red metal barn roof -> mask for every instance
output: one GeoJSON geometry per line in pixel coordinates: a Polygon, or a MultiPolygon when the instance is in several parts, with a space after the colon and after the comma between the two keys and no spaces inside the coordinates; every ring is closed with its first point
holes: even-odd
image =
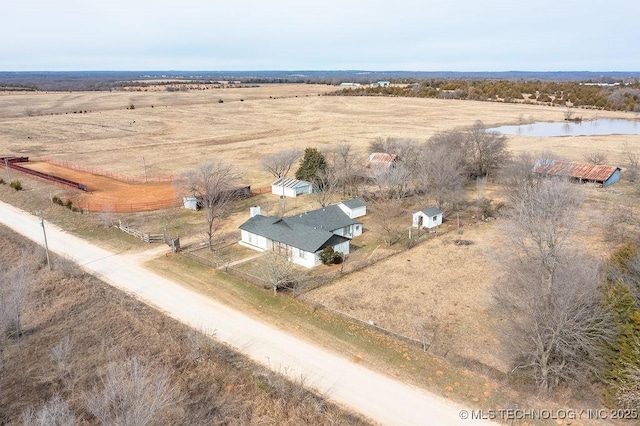
{"type": "Polygon", "coordinates": [[[397,160],[397,156],[392,154],[384,153],[373,153],[370,154],[366,163],[364,167],[368,169],[383,169],[390,168],[395,161],[397,160]]]}
{"type": "Polygon", "coordinates": [[[572,177],[573,178],[591,181],[604,182],[616,172],[619,168],[615,166],[601,165],[596,165],[585,163],[566,162],[562,161],[551,160],[537,163],[534,168],[534,172],[547,175],[572,177]]]}

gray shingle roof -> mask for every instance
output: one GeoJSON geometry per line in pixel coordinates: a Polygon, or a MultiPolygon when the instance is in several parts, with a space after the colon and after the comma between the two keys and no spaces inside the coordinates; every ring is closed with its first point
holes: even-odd
{"type": "Polygon", "coordinates": [[[351,209],[353,209],[366,206],[366,204],[363,199],[358,198],[354,198],[342,202],[340,203],[351,209]]]}
{"type": "Polygon", "coordinates": [[[435,216],[443,213],[442,212],[442,211],[436,207],[430,207],[423,210],[422,211],[425,215],[430,216],[435,216]]]}
{"type": "Polygon", "coordinates": [[[256,215],[248,220],[239,227],[241,229],[293,247],[301,249],[308,252],[314,253],[329,245],[333,246],[338,243],[349,240],[346,238],[338,236],[329,231],[315,228],[298,223],[291,222],[286,218],[282,219],[275,217],[256,215]]]}
{"type": "Polygon", "coordinates": [[[360,223],[350,218],[336,205],[333,205],[285,218],[288,223],[297,223],[305,225],[309,227],[321,229],[332,232],[350,225],[360,223]]]}
{"type": "Polygon", "coordinates": [[[338,206],[334,205],[301,214],[285,218],[257,215],[244,222],[239,228],[248,232],[313,253],[326,247],[349,239],[333,234],[334,231],[353,224],[361,224],[347,216],[338,206]]]}

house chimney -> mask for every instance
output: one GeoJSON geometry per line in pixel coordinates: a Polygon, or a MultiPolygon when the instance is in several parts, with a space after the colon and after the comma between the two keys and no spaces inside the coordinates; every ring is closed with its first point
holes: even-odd
{"type": "Polygon", "coordinates": [[[250,208],[250,217],[252,218],[257,215],[259,215],[261,214],[260,207],[258,206],[253,206],[251,207],[250,208]]]}

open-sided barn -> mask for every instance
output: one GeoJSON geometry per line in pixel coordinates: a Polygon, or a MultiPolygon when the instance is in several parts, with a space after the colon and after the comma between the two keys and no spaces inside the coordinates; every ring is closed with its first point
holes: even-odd
{"type": "Polygon", "coordinates": [[[538,160],[534,166],[533,171],[538,174],[549,176],[561,176],[570,178],[581,182],[593,182],[601,185],[605,187],[618,182],[621,176],[621,170],[619,167],[606,165],[597,165],[585,163],[569,162],[545,159],[546,160],[538,160]]]}

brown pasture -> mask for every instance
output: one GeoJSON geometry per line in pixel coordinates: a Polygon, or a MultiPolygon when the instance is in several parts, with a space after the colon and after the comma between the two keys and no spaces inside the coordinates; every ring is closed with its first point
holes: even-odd
{"type": "MultiPolygon", "coordinates": [[[[254,186],[265,186],[272,178],[258,167],[261,157],[280,150],[312,146],[324,149],[345,141],[353,144],[362,158],[366,155],[368,144],[379,137],[398,137],[425,140],[436,132],[466,128],[479,119],[488,125],[514,124],[535,120],[563,121],[565,108],[531,105],[411,98],[318,96],[338,89],[334,85],[267,85],[249,88],[227,88],[178,92],[154,91],[140,92],[0,93],[0,122],[4,131],[0,134],[0,152],[38,157],[51,157],[143,178],[145,163],[148,176],[176,175],[206,160],[224,159],[234,163],[245,176],[245,182],[254,186]]],[[[619,161],[618,149],[629,137],[613,137],[552,138],[509,137],[511,149],[515,151],[554,149],[568,158],[579,159],[586,150],[595,149],[609,151],[611,160],[619,161]]],[[[631,114],[584,110],[582,116],[586,119],[597,116],[632,117],[631,114]]]]}

